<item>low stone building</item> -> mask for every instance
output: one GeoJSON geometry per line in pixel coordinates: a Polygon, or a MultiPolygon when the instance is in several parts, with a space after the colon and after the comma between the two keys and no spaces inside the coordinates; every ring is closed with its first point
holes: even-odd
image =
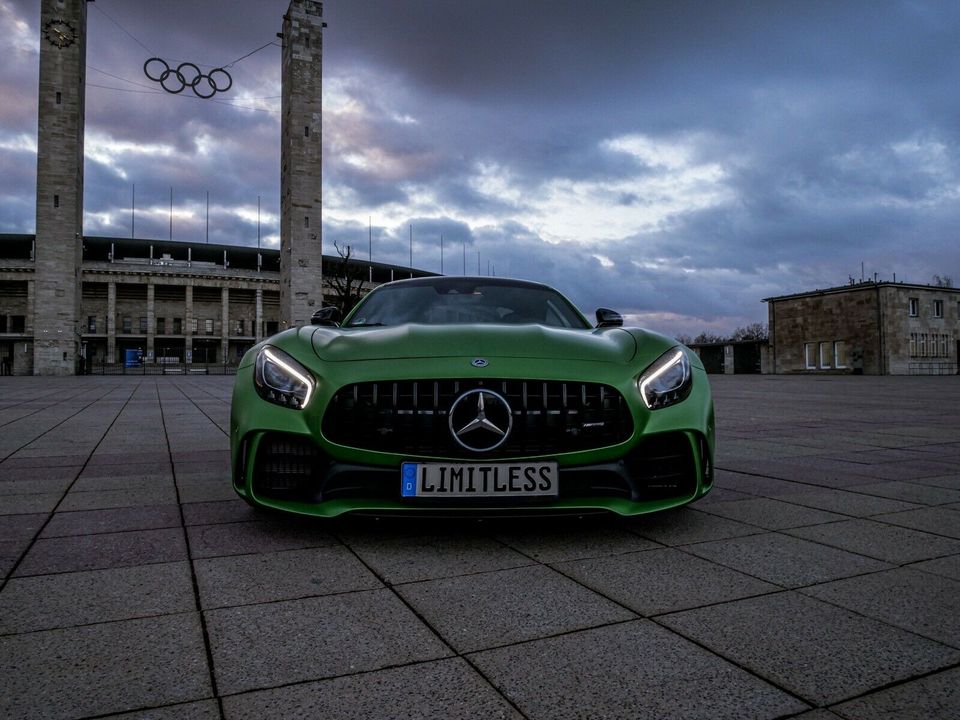
{"type": "Polygon", "coordinates": [[[954,374],[958,371],[957,359],[960,354],[960,289],[955,288],[882,281],[868,281],[839,287],[763,299],[768,305],[771,366],[773,373],[856,373],[889,375],[954,374]]]}
{"type": "Polygon", "coordinates": [[[765,374],[770,372],[769,348],[767,339],[755,339],[751,340],[727,340],[705,343],[692,343],[688,346],[698,355],[707,372],[711,374],[765,374]]]}
{"type": "MultiPolygon", "coordinates": [[[[133,363],[139,366],[234,365],[253,344],[280,330],[280,250],[194,243],[85,236],[79,276],[81,285],[80,314],[75,332],[82,371],[100,371],[133,363]]],[[[0,360],[4,371],[13,374],[33,374],[34,340],[52,331],[37,320],[35,281],[35,240],[33,235],[0,235],[0,360]]],[[[351,259],[350,266],[362,274],[365,292],[386,281],[434,274],[393,265],[351,259]]],[[[334,282],[341,257],[324,258],[323,293],[325,304],[339,304],[334,282]]]]}

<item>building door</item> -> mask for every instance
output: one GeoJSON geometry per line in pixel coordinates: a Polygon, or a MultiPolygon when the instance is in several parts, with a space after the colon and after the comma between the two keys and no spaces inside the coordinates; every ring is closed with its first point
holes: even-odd
{"type": "Polygon", "coordinates": [[[712,345],[710,346],[700,346],[700,359],[704,366],[707,373],[720,374],[724,373],[724,350],[722,345],[712,345]]]}
{"type": "Polygon", "coordinates": [[[761,361],[759,343],[746,343],[733,346],[734,354],[734,370],[735,374],[743,374],[760,373],[761,369],[760,365],[761,361]]]}
{"type": "Polygon", "coordinates": [[[217,349],[219,345],[218,341],[194,340],[192,356],[192,362],[195,364],[212,364],[217,362],[217,349]]]}

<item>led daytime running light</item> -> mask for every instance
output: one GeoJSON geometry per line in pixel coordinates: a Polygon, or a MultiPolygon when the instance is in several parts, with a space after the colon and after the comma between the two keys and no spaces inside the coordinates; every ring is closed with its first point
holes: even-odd
{"type": "Polygon", "coordinates": [[[269,347],[265,347],[262,351],[267,360],[276,365],[306,386],[306,392],[300,408],[305,407],[308,403],[313,391],[314,383],[312,379],[273,353],[269,347]]]}
{"type": "MultiPolygon", "coordinates": [[[[669,359],[657,362],[660,366],[648,375],[642,376],[639,386],[641,397],[649,409],[656,409],[666,406],[658,403],[661,393],[649,387],[665,374],[684,362],[685,358],[682,350],[678,349],[669,359]]],[[[672,388],[671,392],[681,391],[685,384],[690,382],[689,374],[686,374],[683,380],[676,388],[672,388]]]]}

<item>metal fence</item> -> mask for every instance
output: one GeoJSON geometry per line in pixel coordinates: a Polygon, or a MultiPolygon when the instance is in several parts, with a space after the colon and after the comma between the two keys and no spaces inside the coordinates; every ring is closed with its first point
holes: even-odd
{"type": "Polygon", "coordinates": [[[145,362],[136,364],[120,363],[92,363],[85,368],[84,374],[99,375],[236,375],[237,365],[217,363],[151,363],[145,362]]]}

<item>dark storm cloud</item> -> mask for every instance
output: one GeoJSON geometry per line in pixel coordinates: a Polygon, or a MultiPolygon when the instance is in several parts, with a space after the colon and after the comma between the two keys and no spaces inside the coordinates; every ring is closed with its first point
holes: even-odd
{"type": "MultiPolygon", "coordinates": [[[[585,310],[609,304],[648,322],[674,323],[693,334],[706,325],[722,330],[765,318],[761,297],[842,283],[861,271],[925,283],[934,272],[960,277],[956,232],[960,219],[960,98],[954,87],[960,68],[956,29],[960,24],[960,4],[929,1],[679,2],[528,0],[363,2],[326,0],[323,68],[327,84],[350,101],[329,103],[324,114],[324,240],[366,255],[371,217],[374,260],[408,263],[412,222],[414,265],[440,271],[439,236],[444,235],[444,271],[454,272],[486,270],[558,284],[585,310]]],[[[212,2],[98,0],[89,7],[86,210],[96,232],[127,234],[131,186],[137,185],[138,234],[167,237],[170,186],[175,187],[175,238],[205,238],[205,195],[211,193],[211,241],[256,243],[256,197],[263,197],[263,237],[279,232],[279,47],[269,47],[232,67],[236,88],[218,103],[154,94],[141,69],[150,54],[215,67],[275,39],[288,0],[212,2]]],[[[1,227],[8,231],[32,231],[35,157],[27,141],[36,136],[36,44],[39,9],[37,0],[0,0],[10,59],[0,74],[1,227]],[[28,24],[27,45],[16,39],[20,20],[28,24]]]]}

